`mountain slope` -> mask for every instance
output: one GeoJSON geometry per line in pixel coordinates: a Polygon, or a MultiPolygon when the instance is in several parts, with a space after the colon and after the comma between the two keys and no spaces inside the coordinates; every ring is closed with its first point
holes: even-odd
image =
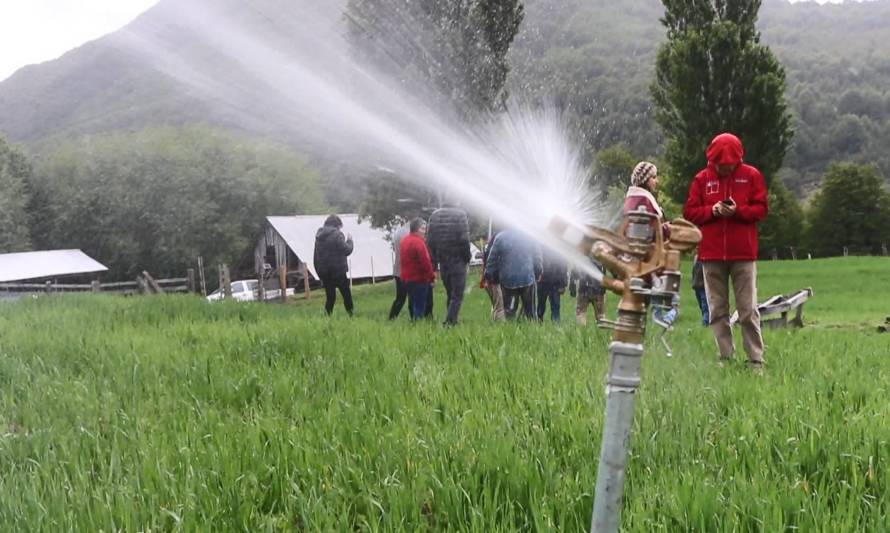
{"type": "MultiPolygon", "coordinates": [[[[263,99],[275,98],[213,53],[171,16],[177,0],[164,0],[120,31],[84,45],[53,61],[22,69],[0,84],[0,133],[36,148],[54,138],[163,124],[207,123],[254,135],[293,136],[264,121],[263,99]],[[197,91],[154,65],[149,54],[141,53],[139,35],[164,43],[161,52],[175,58],[183,70],[198,65],[201,71],[214,73],[213,80],[242,91],[257,91],[256,108],[242,113],[197,91]]],[[[801,195],[812,189],[828,162],[841,159],[876,163],[890,176],[890,157],[883,148],[890,140],[890,51],[890,0],[840,5],[824,5],[766,0],[759,22],[764,38],[788,69],[788,99],[797,118],[797,138],[786,160],[785,181],[801,195]]],[[[663,14],[660,2],[653,0],[526,0],[527,15],[511,53],[511,94],[554,101],[568,110],[583,139],[595,150],[623,142],[641,156],[659,152],[661,137],[652,120],[648,89],[653,71],[654,55],[665,34],[657,19],[663,14]]],[[[280,31],[284,19],[300,16],[286,0],[216,1],[214,7],[232,10],[238,20],[256,30],[280,31]],[[280,17],[257,16],[256,5],[280,17]]]]}

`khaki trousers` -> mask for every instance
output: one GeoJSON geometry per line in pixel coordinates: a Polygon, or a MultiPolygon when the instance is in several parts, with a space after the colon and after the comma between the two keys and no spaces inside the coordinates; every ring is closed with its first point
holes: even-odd
{"type": "Polygon", "coordinates": [[[597,320],[604,318],[605,314],[605,294],[590,294],[586,292],[579,292],[577,297],[576,314],[576,322],[581,325],[587,325],[587,310],[590,303],[593,303],[595,316],[597,320]]]}
{"type": "Polygon", "coordinates": [[[703,263],[706,293],[710,312],[710,324],[722,359],[731,359],[735,350],[732,331],[729,322],[729,282],[731,278],[736,306],[739,313],[739,323],[741,327],[744,348],[748,356],[749,364],[753,366],[762,366],[764,347],[759,312],[757,308],[756,263],[752,261],[711,261],[703,263]]]}

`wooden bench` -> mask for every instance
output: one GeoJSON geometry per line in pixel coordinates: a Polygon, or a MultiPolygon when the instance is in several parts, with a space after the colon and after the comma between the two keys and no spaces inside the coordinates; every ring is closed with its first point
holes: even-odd
{"type": "MultiPolygon", "coordinates": [[[[763,327],[775,328],[792,326],[793,327],[803,327],[803,313],[804,303],[814,294],[812,288],[804,288],[790,295],[776,295],[759,304],[758,309],[761,316],[761,323],[763,327]],[[789,320],[789,314],[795,310],[794,317],[789,320]]],[[[738,311],[734,311],[730,318],[730,325],[734,325],[738,320],[738,311]]]]}

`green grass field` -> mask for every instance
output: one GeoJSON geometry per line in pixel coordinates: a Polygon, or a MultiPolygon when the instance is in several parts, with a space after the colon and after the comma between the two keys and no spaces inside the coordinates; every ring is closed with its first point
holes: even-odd
{"type": "MultiPolygon", "coordinates": [[[[468,297],[459,328],[385,321],[393,285],[356,287],[357,317],[322,317],[319,298],[287,306],[226,303],[210,305],[193,297],[57,297],[0,304],[0,531],[333,531],[356,530],[580,531],[589,528],[602,425],[609,333],[572,324],[490,324],[484,294],[475,288],[468,297]]],[[[687,287],[671,360],[650,337],[633,433],[623,524],[627,531],[889,531],[890,523],[890,335],[874,332],[890,311],[890,261],[882,258],[843,259],[760,263],[760,297],[812,286],[816,295],[806,307],[806,329],[765,331],[767,372],[758,379],[738,363],[721,370],[710,332],[698,325],[699,314],[687,287]]],[[[572,303],[563,299],[564,318],[571,318],[572,303]]],[[[438,292],[436,312],[442,316],[443,295],[438,292]]]]}

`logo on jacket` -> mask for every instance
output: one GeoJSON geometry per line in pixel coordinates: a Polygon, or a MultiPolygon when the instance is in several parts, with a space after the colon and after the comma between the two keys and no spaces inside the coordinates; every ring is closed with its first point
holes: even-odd
{"type": "Polygon", "coordinates": [[[719,192],[719,182],[717,181],[708,181],[706,184],[706,194],[710,195],[711,194],[718,194],[719,192]]]}

